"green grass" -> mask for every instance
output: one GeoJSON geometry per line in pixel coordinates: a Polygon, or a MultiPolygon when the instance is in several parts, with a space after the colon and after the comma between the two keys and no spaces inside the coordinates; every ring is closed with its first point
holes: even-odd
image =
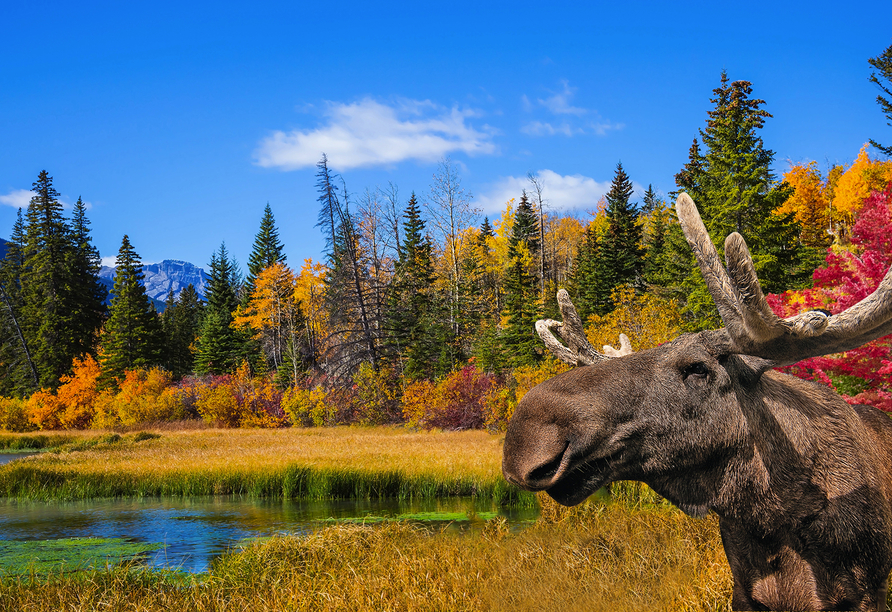
{"type": "Polygon", "coordinates": [[[104,568],[133,558],[150,551],[164,548],[164,544],[130,542],[117,538],[63,538],[63,539],[32,541],[0,541],[0,576],[38,575],[42,576],[84,570],[90,568],[104,568]]]}

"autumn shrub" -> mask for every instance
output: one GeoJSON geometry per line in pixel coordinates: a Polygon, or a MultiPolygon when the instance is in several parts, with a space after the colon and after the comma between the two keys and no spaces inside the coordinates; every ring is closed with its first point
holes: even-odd
{"type": "Polygon", "coordinates": [[[282,401],[282,407],[292,424],[296,426],[313,426],[322,427],[328,420],[328,408],[326,402],[326,392],[320,387],[307,389],[296,386],[285,392],[282,401]]]}
{"type": "Polygon", "coordinates": [[[403,420],[399,402],[399,380],[390,367],[380,367],[376,370],[370,363],[364,361],[353,378],[353,400],[354,407],[350,421],[362,425],[376,425],[397,423],[403,420]]]}
{"type": "Polygon", "coordinates": [[[60,417],[62,410],[62,406],[55,394],[50,389],[42,389],[34,394],[26,401],[26,410],[30,421],[37,427],[44,430],[57,429],[61,429],[61,422],[60,417]]]}
{"type": "Polygon", "coordinates": [[[19,398],[14,398],[0,397],[0,429],[11,432],[27,432],[36,429],[36,425],[29,419],[29,415],[26,406],[26,401],[19,398]]]}
{"type": "Polygon", "coordinates": [[[518,403],[529,390],[540,383],[570,369],[570,366],[549,355],[543,361],[536,365],[519,367],[514,370],[507,382],[494,385],[484,400],[484,418],[486,428],[492,431],[504,431],[518,403]]]}
{"type": "MultiPolygon", "coordinates": [[[[851,231],[849,244],[828,249],[824,265],[813,273],[814,284],[812,288],[766,296],[770,306],[779,317],[790,317],[805,311],[819,309],[837,314],[856,304],[874,292],[892,264],[892,216],[889,208],[892,203],[892,182],[884,192],[873,191],[857,212],[851,231]]],[[[887,411],[892,410],[892,358],[892,337],[887,336],[841,354],[814,357],[781,369],[798,377],[818,382],[834,389],[851,403],[865,403],[887,411]]]]}
{"type": "Polygon", "coordinates": [[[100,373],[99,363],[89,354],[81,358],[74,358],[72,368],[72,375],[60,378],[61,384],[56,393],[60,411],[59,420],[62,427],[73,429],[85,429],[92,425],[95,412],[95,402],[99,395],[98,384],[100,373]]]}
{"type": "Polygon", "coordinates": [[[172,374],[159,368],[146,369],[127,370],[123,381],[119,381],[119,389],[111,403],[111,407],[119,422],[124,425],[183,419],[184,411],[175,394],[166,391],[172,386],[172,374]]]}
{"type": "Polygon", "coordinates": [[[201,380],[193,380],[188,387],[181,391],[182,396],[194,395],[194,406],[196,411],[206,422],[219,427],[278,427],[286,424],[286,414],[282,406],[282,393],[275,385],[271,377],[252,376],[248,363],[242,363],[233,375],[207,377],[201,380]]]}
{"type": "Polygon", "coordinates": [[[453,372],[435,384],[421,381],[408,385],[403,395],[403,413],[407,421],[412,425],[427,429],[441,429],[454,431],[483,428],[486,420],[485,400],[496,384],[495,376],[483,372],[472,363],[461,369],[453,372]]]}

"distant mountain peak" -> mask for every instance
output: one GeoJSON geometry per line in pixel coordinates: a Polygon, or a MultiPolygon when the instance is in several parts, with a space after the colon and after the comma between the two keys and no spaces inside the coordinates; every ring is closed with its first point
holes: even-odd
{"type": "MultiPolygon", "coordinates": [[[[193,285],[200,298],[204,298],[209,278],[203,269],[189,262],[178,260],[164,260],[159,263],[144,264],[142,268],[144,279],[143,283],[147,294],[156,304],[161,303],[162,307],[171,290],[176,298],[189,284],[193,285]]],[[[113,286],[116,268],[107,266],[102,266],[99,276],[111,291],[113,286]]]]}

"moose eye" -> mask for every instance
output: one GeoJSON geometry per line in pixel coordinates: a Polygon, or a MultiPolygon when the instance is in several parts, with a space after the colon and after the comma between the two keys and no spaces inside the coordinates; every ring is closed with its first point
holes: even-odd
{"type": "Polygon", "coordinates": [[[700,380],[707,378],[709,371],[705,364],[698,362],[693,364],[689,365],[684,368],[682,373],[684,379],[688,379],[690,376],[700,380]]]}

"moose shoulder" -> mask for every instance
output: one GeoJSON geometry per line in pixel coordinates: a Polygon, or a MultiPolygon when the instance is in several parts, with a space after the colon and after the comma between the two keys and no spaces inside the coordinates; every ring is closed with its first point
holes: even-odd
{"type": "Polygon", "coordinates": [[[538,385],[523,398],[509,424],[504,446],[503,471],[508,480],[530,491],[545,491],[563,505],[578,504],[599,488],[615,480],[641,480],[689,514],[702,515],[711,510],[718,514],[723,543],[734,580],[732,606],[739,610],[885,610],[887,580],[892,566],[892,419],[874,408],[850,405],[826,388],[772,370],[811,356],[847,350],[892,332],[892,306],[884,293],[892,288],[891,272],[873,295],[838,316],[812,312],[784,321],[774,316],[765,302],[743,239],[733,233],[726,242],[727,271],[722,267],[692,201],[683,193],[677,204],[680,220],[725,324],[725,329],[686,335],[655,349],[632,354],[624,338],[622,350],[600,355],[585,340],[581,322],[565,292],[558,295],[564,322],[541,321],[536,325],[547,346],[560,358],[579,367],[538,385]]]}

